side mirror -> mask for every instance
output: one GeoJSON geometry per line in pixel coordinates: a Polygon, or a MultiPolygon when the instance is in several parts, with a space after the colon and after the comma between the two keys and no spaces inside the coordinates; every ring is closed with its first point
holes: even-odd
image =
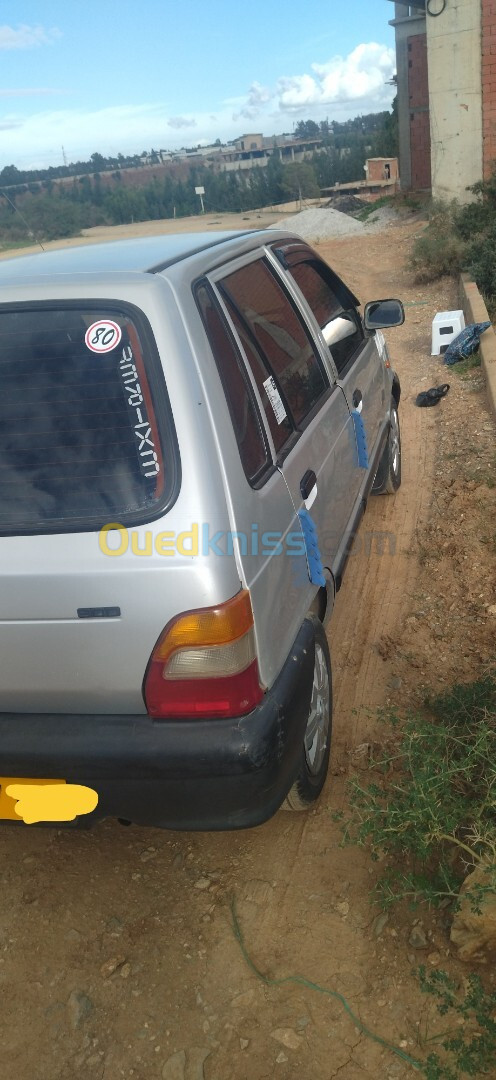
{"type": "Polygon", "coordinates": [[[364,310],[364,325],[366,330],[373,331],[400,325],[404,324],[405,318],[405,314],[403,304],[398,299],[386,299],[367,303],[364,310]]]}

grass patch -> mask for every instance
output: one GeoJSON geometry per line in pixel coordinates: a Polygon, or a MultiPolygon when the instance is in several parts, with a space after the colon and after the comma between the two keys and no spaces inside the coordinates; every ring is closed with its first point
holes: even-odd
{"type": "Polygon", "coordinates": [[[447,1019],[448,1029],[425,1040],[424,1046],[436,1041],[444,1051],[442,1057],[435,1051],[431,1051],[422,1070],[426,1080],[459,1080],[463,1077],[478,1077],[494,1075],[493,1068],[496,1055],[496,993],[485,988],[482,979],[473,973],[462,984],[450,978],[446,972],[441,970],[426,973],[425,966],[420,966],[418,973],[421,990],[435,998],[439,1014],[447,1019]]]}
{"type": "Polygon", "coordinates": [[[450,369],[463,379],[466,379],[473,370],[481,367],[481,355],[479,349],[466,359],[458,362],[450,367],[450,369]]]}
{"type": "Polygon", "coordinates": [[[463,270],[468,271],[484,296],[493,322],[496,314],[496,162],[491,177],[487,180],[478,182],[468,189],[473,199],[466,204],[435,202],[431,204],[429,223],[423,234],[415,240],[412,256],[412,264],[416,280],[420,282],[432,282],[445,275],[454,275],[463,270]]]}
{"type": "Polygon", "coordinates": [[[356,214],[356,219],[362,222],[366,222],[370,217],[373,214],[378,210],[386,206],[392,206],[394,202],[393,198],[390,196],[382,196],[377,200],[367,205],[356,214]]]}
{"type": "Polygon", "coordinates": [[[464,265],[468,243],[457,234],[456,225],[457,205],[453,204],[433,203],[431,210],[429,223],[422,234],[414,243],[411,259],[411,263],[416,281],[422,283],[432,282],[443,276],[459,273],[464,265]]]}
{"type": "Polygon", "coordinates": [[[489,677],[471,684],[456,686],[450,691],[427,702],[424,711],[408,716],[403,726],[395,713],[386,713],[382,718],[389,730],[386,753],[372,766],[377,778],[367,784],[356,778],[350,784],[350,814],[342,822],[344,843],[352,843],[368,848],[373,859],[384,861],[385,868],[376,885],[377,896],[384,908],[405,897],[413,904],[423,901],[437,906],[447,898],[455,900],[467,870],[487,859],[496,862],[496,680],[489,677]]]}
{"type": "Polygon", "coordinates": [[[39,249],[39,243],[34,239],[23,240],[19,240],[10,242],[0,242],[0,251],[1,253],[13,250],[35,247],[35,248],[39,249]]]}
{"type": "MultiPolygon", "coordinates": [[[[469,684],[457,686],[426,701],[425,708],[402,721],[394,711],[382,716],[387,732],[381,757],[373,763],[374,779],[368,784],[357,778],[350,783],[350,814],[336,816],[342,823],[344,843],[353,843],[368,848],[373,858],[384,866],[375,890],[384,908],[406,897],[414,907],[421,902],[456,909],[460,886],[468,871],[477,866],[488,867],[483,880],[464,892],[474,912],[480,911],[485,897],[496,893],[496,680],[490,676],[469,684]]],[[[432,1016],[415,1030],[422,1057],[415,1067],[428,1080],[463,1080],[467,1077],[493,1076],[496,1057],[496,992],[487,980],[469,972],[467,978],[457,979],[441,969],[428,970],[422,966],[416,972],[422,992],[430,996],[444,1022],[432,1032],[432,1016]]]]}

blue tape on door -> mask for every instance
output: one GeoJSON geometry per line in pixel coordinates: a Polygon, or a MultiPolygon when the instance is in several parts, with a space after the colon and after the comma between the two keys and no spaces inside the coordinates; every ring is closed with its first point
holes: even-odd
{"type": "Polygon", "coordinates": [[[305,510],[301,510],[298,515],[304,537],[307,559],[309,580],[315,585],[325,586],[326,584],[321,557],[318,545],[317,531],[314,523],[309,513],[305,510]]]}
{"type": "Polygon", "coordinates": [[[356,438],[358,457],[358,461],[359,467],[367,469],[369,465],[367,442],[365,429],[361,414],[357,409],[353,409],[352,414],[354,425],[356,438]]]}

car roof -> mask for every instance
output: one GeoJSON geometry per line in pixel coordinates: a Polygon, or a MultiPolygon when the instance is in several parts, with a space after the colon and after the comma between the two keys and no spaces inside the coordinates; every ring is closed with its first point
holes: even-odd
{"type": "Polygon", "coordinates": [[[0,280],[5,281],[13,279],[72,274],[103,272],[132,272],[155,273],[196,254],[221,245],[229,246],[252,235],[255,243],[259,242],[260,234],[268,230],[252,230],[248,231],[237,231],[159,235],[143,238],[128,239],[101,244],[88,244],[47,251],[0,260],[0,280]]]}

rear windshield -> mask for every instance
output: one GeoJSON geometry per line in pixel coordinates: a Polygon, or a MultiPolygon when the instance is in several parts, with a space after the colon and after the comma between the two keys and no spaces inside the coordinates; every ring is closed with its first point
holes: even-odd
{"type": "Polygon", "coordinates": [[[0,310],[0,532],[35,531],[98,527],[108,523],[152,518],[170,495],[174,472],[170,455],[165,466],[164,449],[156,418],[156,395],[163,391],[152,382],[160,377],[158,371],[151,377],[151,366],[144,339],[148,334],[144,320],[133,318],[128,311],[106,307],[76,307],[0,310]]]}

